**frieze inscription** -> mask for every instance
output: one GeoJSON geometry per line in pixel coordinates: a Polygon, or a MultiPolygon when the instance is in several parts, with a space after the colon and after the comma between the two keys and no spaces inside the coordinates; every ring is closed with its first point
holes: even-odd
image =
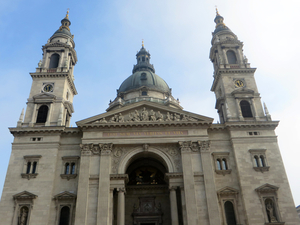
{"type": "Polygon", "coordinates": [[[103,132],[103,137],[120,137],[125,136],[123,137],[130,136],[168,136],[183,135],[187,135],[188,133],[187,129],[182,131],[162,131],[144,132],[103,132]]]}

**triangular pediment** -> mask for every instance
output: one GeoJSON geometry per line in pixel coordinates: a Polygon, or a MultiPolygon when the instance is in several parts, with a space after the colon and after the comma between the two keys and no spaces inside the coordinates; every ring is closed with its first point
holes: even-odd
{"type": "Polygon", "coordinates": [[[12,196],[14,197],[12,198],[17,199],[34,199],[38,196],[36,195],[35,195],[27,191],[22,191],[24,192],[21,192],[12,196]]]}
{"type": "Polygon", "coordinates": [[[212,123],[213,119],[211,118],[189,112],[179,109],[174,108],[156,103],[144,101],[134,103],[115,110],[111,111],[98,115],[76,122],[78,126],[88,125],[105,124],[114,124],[141,123],[169,123],[192,122],[201,122],[212,123]]]}
{"type": "Polygon", "coordinates": [[[255,191],[260,192],[275,192],[280,188],[278,187],[267,183],[255,189],[255,191]]]}
{"type": "Polygon", "coordinates": [[[217,192],[219,196],[220,195],[231,195],[238,194],[239,192],[238,190],[231,187],[225,186],[227,187],[225,187],[221,189],[217,192]]]}
{"type": "Polygon", "coordinates": [[[76,198],[76,194],[71,193],[67,191],[60,193],[54,196],[54,199],[72,199],[76,198]]]}

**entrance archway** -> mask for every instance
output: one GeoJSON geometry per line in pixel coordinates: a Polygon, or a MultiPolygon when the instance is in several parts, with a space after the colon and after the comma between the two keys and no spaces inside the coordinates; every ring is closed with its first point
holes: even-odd
{"type": "Polygon", "coordinates": [[[166,164],[159,156],[152,153],[146,153],[141,152],[141,153],[134,155],[131,159],[129,164],[127,164],[126,173],[129,177],[129,181],[126,185],[125,206],[125,224],[144,225],[154,225],[171,224],[170,207],[169,187],[168,183],[165,179],[165,174],[169,172],[166,164]]]}

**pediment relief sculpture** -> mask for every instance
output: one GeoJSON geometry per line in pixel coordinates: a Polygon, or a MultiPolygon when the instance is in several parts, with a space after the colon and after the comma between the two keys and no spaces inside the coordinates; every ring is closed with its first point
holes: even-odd
{"type": "Polygon", "coordinates": [[[145,106],[143,109],[139,110],[136,109],[130,112],[123,115],[122,113],[117,113],[111,116],[105,117],[102,118],[92,123],[114,123],[135,122],[170,122],[177,121],[177,122],[181,121],[192,122],[199,121],[199,119],[197,119],[185,114],[180,114],[172,112],[167,112],[155,111],[152,109],[147,109],[145,106]]]}

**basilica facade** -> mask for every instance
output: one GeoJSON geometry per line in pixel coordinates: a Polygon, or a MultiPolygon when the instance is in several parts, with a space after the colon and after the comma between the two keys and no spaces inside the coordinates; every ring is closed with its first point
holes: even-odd
{"type": "Polygon", "coordinates": [[[150,55],[143,45],[136,55],[137,62],[130,76],[120,84],[115,100],[111,101],[105,113],[76,122],[77,127],[69,127],[70,119],[73,113],[73,98],[77,94],[73,73],[77,58],[74,40],[69,28],[71,24],[68,15],[62,20],[60,28],[54,33],[43,47],[43,57],[34,73],[30,73],[33,80],[25,115],[23,111],[16,127],[9,129],[14,137],[11,156],[0,205],[0,220],[3,225],[200,225],[295,225],[299,223],[292,196],[278,146],[275,131],[279,121],[273,121],[266,107],[262,105],[254,76],[255,70],[243,54],[243,44],[237,37],[223,22],[224,18],[217,13],[215,20],[216,25],[211,42],[210,59],[213,64],[214,72],[211,91],[215,93],[217,110],[220,118],[220,124],[213,123],[213,119],[208,117],[186,111],[174,97],[168,85],[160,76],[156,75],[154,67],[150,62],[150,55]]]}

